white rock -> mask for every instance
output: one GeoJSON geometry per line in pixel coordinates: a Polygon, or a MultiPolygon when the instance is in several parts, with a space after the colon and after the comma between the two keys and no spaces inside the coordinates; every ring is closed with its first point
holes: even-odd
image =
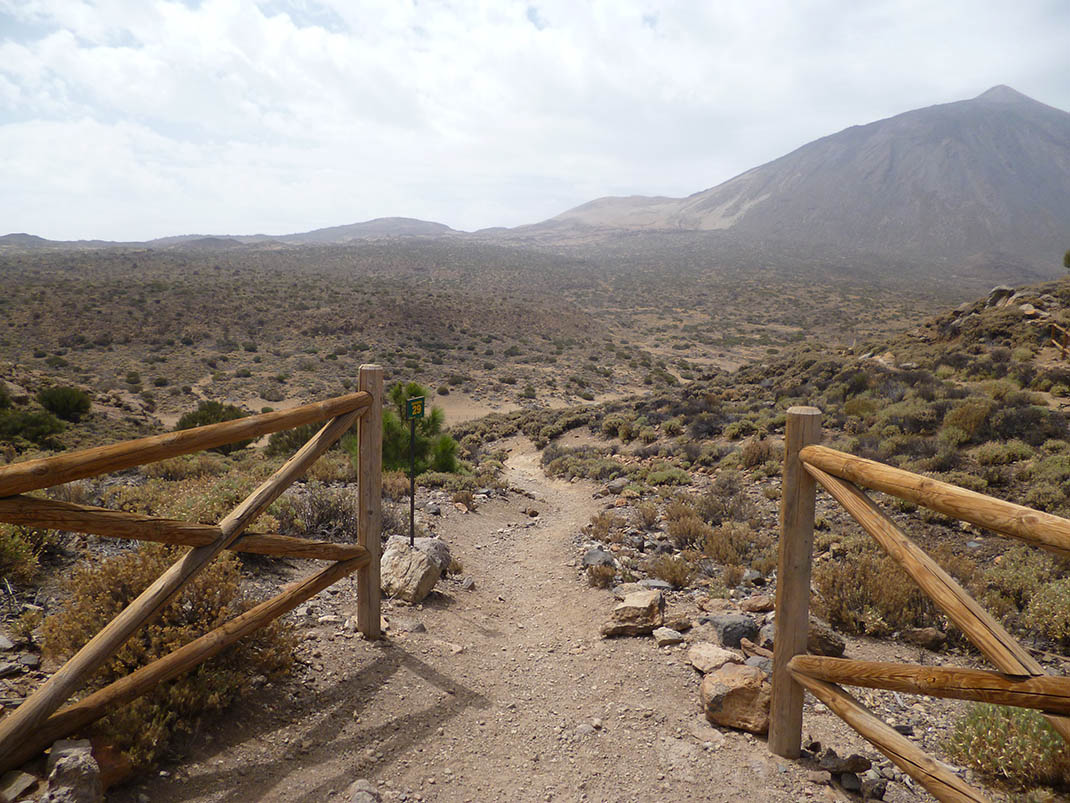
{"type": "Polygon", "coordinates": [[[744,663],[744,657],[739,653],[719,646],[709,642],[700,642],[691,646],[688,652],[688,661],[700,672],[707,674],[716,670],[728,663],[744,663]]]}

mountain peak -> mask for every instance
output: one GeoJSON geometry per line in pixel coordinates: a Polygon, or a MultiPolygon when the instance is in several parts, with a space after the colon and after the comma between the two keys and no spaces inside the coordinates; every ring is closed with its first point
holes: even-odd
{"type": "Polygon", "coordinates": [[[1000,84],[989,89],[977,97],[976,100],[982,100],[995,103],[1010,103],[1033,102],[1031,98],[1021,93],[1006,85],[1000,84]]]}

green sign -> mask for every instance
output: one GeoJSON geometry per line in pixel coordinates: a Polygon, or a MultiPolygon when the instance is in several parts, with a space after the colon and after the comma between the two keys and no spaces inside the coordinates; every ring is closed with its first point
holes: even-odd
{"type": "Polygon", "coordinates": [[[409,419],[420,419],[424,417],[425,401],[425,397],[414,397],[406,400],[406,417],[409,419]]]}

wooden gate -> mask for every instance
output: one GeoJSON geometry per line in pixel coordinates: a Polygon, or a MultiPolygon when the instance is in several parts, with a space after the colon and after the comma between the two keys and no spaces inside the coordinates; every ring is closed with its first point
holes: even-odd
{"type": "Polygon", "coordinates": [[[941,801],[986,801],[986,797],[866,709],[841,684],[992,703],[1041,710],[1064,740],[1070,741],[1070,678],[1052,677],[961,586],[909,538],[858,486],[870,488],[1065,556],[1070,556],[1070,520],[1017,505],[819,445],[821,413],[814,407],[792,407],[787,414],[776,603],[772,699],[769,741],[770,752],[792,759],[800,755],[804,688],[815,696],[941,801]],[[821,484],[910,576],[962,632],[1000,671],[996,672],[859,661],[806,655],[816,484],[821,484]]]}
{"type": "Polygon", "coordinates": [[[383,371],[377,364],[360,367],[358,392],[309,405],[0,467],[0,522],[183,545],[192,547],[12,713],[0,721],[0,773],[14,768],[63,737],[215,655],[240,638],[260,628],[351,573],[358,572],[358,629],[368,638],[380,637],[381,450],[383,371]],[[216,525],[181,522],[25,496],[32,491],[322,421],[328,422],[278,470],[216,525]],[[116,653],[133,633],[163,608],[188,581],[224,549],[332,561],[330,566],[184,646],[83,699],[60,708],[106,660],[116,653]],[[279,535],[245,533],[246,528],[359,419],[357,544],[338,544],[279,535]]]}

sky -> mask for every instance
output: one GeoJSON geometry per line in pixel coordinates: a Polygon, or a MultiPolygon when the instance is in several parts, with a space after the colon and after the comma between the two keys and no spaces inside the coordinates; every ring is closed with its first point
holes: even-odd
{"type": "Polygon", "coordinates": [[[53,239],[141,240],[175,234],[282,234],[388,216],[417,217],[464,230],[538,222],[598,196],[635,194],[682,196],[705,189],[827,134],[914,108],[976,96],[1001,83],[1058,108],[1070,110],[1070,4],[1065,0],[544,0],[0,0],[0,233],[26,232],[53,239]]]}

